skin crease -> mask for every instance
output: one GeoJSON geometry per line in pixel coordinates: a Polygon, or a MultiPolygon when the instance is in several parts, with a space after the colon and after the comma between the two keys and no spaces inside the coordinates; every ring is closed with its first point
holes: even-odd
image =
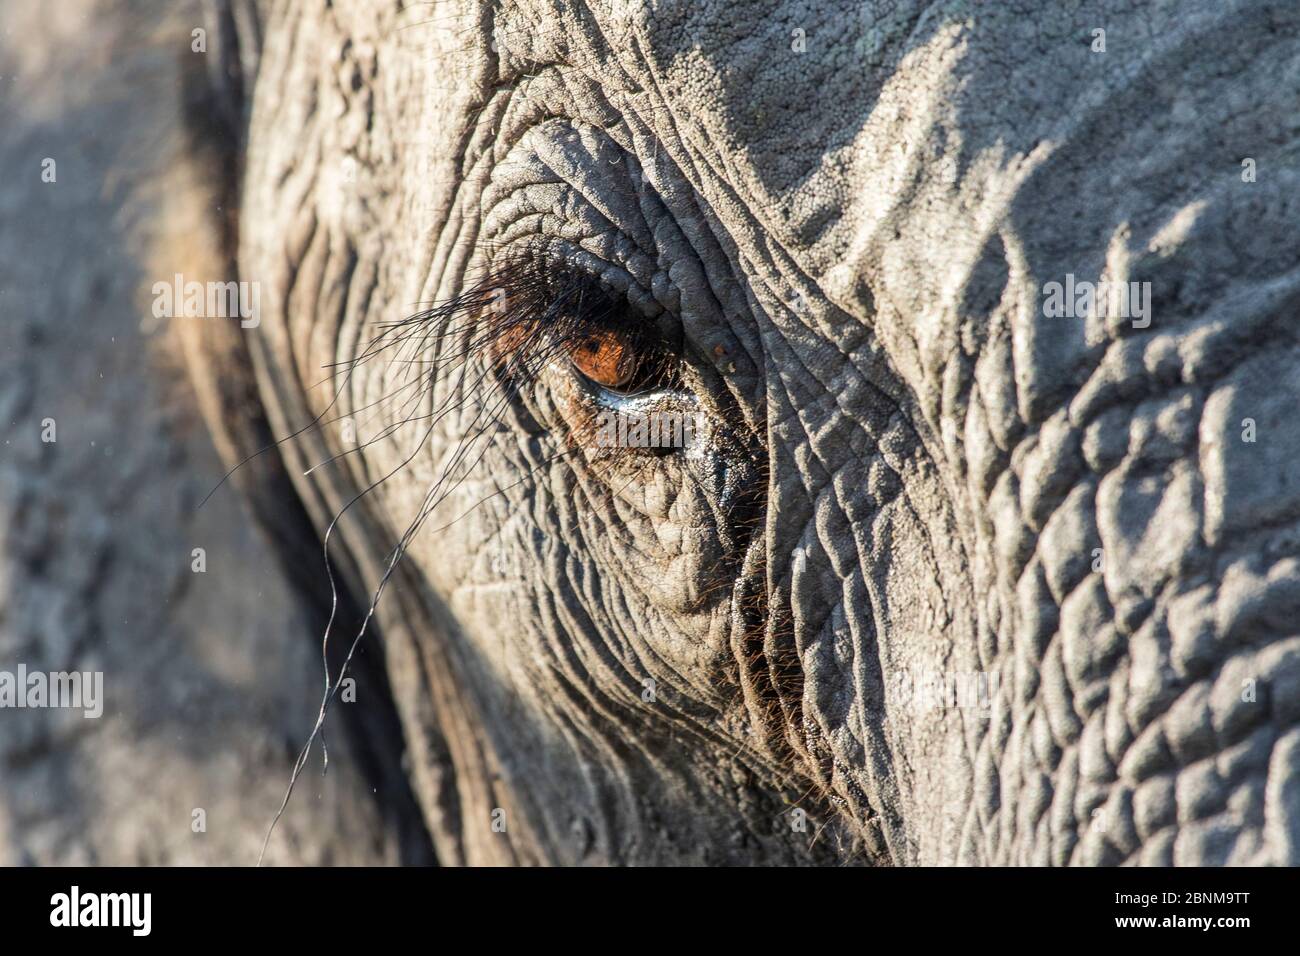
{"type": "MultiPolygon", "coordinates": [[[[1300,14],[1278,3],[1100,3],[1066,12],[1049,3],[659,3],[380,4],[366,0],[287,0],[260,11],[259,44],[240,46],[247,115],[235,256],[240,278],[261,283],[262,325],[244,337],[261,409],[276,436],[324,420],[279,448],[296,493],[320,533],[346,508],[330,540],[341,581],[365,607],[399,538],[416,527],[375,611],[423,817],[442,863],[1300,864],[1300,637],[1296,637],[1300,436],[1290,420],[1300,391],[1295,104],[1300,78],[1300,14]],[[711,425],[705,454],[602,455],[574,438],[594,408],[590,388],[557,362],[513,395],[452,369],[426,388],[389,352],[330,377],[325,367],[353,361],[384,324],[465,291],[499,251],[530,242],[624,293],[636,315],[680,330],[684,382],[711,425]],[[1149,327],[1119,317],[1045,318],[1041,287],[1068,276],[1151,283],[1149,327]],[[974,678],[992,691],[986,708],[926,698],[917,687],[974,678]]],[[[430,333],[419,357],[446,361],[451,345],[430,333]]]]}

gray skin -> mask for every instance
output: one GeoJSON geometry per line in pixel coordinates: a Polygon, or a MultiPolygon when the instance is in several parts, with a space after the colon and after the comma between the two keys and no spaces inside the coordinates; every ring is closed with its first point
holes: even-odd
{"type": "MultiPolygon", "coordinates": [[[[320,579],[319,537],[341,511],[330,545],[342,588],[364,610],[397,542],[435,504],[397,562],[364,642],[381,640],[423,818],[442,863],[1300,864],[1300,468],[1299,292],[1300,12],[1293,4],[1212,0],[1052,3],[793,2],[385,4],[363,0],[285,0],[259,12],[237,4],[214,96],[240,96],[247,120],[233,247],[239,278],[260,283],[261,325],[217,329],[195,359],[218,443],[234,461],[265,433],[293,437],[240,472],[244,489],[270,521],[288,492],[300,498],[317,537],[282,548],[320,579]],[[427,394],[401,390],[413,367],[388,354],[348,367],[384,324],[463,291],[500,250],[531,237],[622,288],[639,309],[681,324],[685,389],[704,407],[712,430],[701,454],[603,455],[574,437],[599,396],[558,359],[516,395],[445,373],[427,394]],[[1150,325],[1117,317],[1045,318],[1042,287],[1067,276],[1151,283],[1150,325]],[[906,693],[909,686],[986,680],[988,707],[906,693]]],[[[445,360],[448,342],[429,335],[417,358],[445,360]]]]}

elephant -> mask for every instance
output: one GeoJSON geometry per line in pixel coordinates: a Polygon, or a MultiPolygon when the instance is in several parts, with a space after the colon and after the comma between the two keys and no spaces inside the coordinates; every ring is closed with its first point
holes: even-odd
{"type": "Polygon", "coordinates": [[[209,191],[223,279],[257,286],[257,319],[199,324],[185,350],[194,388],[236,485],[322,619],[329,666],[319,727],[386,694],[399,715],[403,768],[441,865],[1283,865],[1300,863],[1300,428],[1300,324],[1299,166],[1300,9],[1268,0],[1085,3],[874,0],[455,0],[425,5],[353,0],[211,0],[205,61],[188,79],[187,156],[209,191]],[[662,443],[607,425],[639,416],[688,423],[662,443]]]}

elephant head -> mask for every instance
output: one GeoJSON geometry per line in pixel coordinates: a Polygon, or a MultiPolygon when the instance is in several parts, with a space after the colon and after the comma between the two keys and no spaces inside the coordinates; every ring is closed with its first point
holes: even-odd
{"type": "Polygon", "coordinates": [[[260,321],[215,332],[194,358],[215,430],[234,459],[274,435],[277,476],[244,483],[270,522],[291,492],[329,552],[297,549],[299,576],[335,580],[361,613],[331,630],[332,643],[381,640],[417,798],[445,863],[708,863],[1045,864],[1300,862],[1300,433],[1293,418],[1300,394],[1297,94],[1300,90],[1300,12],[1279,2],[1053,3],[542,0],[389,4],[363,0],[218,5],[219,67],[207,80],[222,110],[239,216],[228,237],[238,277],[260,289],[260,321]],[[669,442],[640,426],[664,421],[669,442]]]}

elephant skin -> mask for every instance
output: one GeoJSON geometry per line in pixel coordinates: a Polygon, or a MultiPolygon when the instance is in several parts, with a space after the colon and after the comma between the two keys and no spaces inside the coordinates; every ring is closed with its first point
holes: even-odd
{"type": "MultiPolygon", "coordinates": [[[[417,799],[440,861],[450,864],[1295,864],[1300,862],[1300,428],[1298,123],[1300,10],[1279,2],[1108,0],[1083,7],[1042,2],[458,2],[407,6],[355,0],[217,4],[231,39],[210,95],[233,105],[238,222],[230,241],[238,279],[260,285],[261,324],[221,332],[248,355],[206,390],[252,389],[293,492],[329,550],[341,590],[375,617],[362,642],[382,642],[417,799]],[[541,249],[681,337],[682,386],[709,428],[698,454],[601,455],[578,439],[592,399],[564,359],[551,357],[522,382],[507,381],[482,349],[466,356],[438,304],[471,299],[508,250],[541,249]],[[1050,285],[1133,288],[1132,308],[1044,310],[1050,285]],[[383,330],[424,310],[428,322],[394,348],[383,330]]],[[[273,490],[250,482],[245,490],[273,512],[273,490]]],[[[237,448],[240,426],[209,416],[237,448]]],[[[332,632],[346,647],[360,627],[332,632]]]]}

